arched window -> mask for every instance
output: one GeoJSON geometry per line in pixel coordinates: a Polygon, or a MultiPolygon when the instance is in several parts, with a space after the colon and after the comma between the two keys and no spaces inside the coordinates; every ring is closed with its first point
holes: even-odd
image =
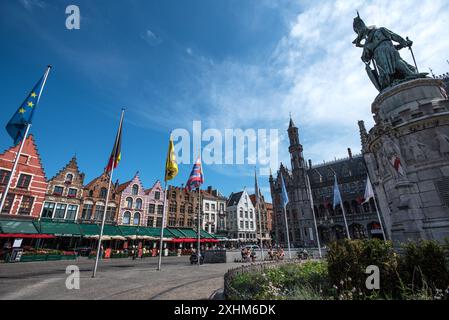
{"type": "Polygon", "coordinates": [[[107,195],[107,189],[103,187],[102,189],[101,187],[100,194],[100,198],[104,198],[105,199],[107,195]]]}
{"type": "Polygon", "coordinates": [[[139,210],[142,209],[142,200],[140,199],[136,199],[136,203],[135,208],[139,210]]]}
{"type": "Polygon", "coordinates": [[[65,181],[68,182],[72,182],[73,180],[73,174],[69,173],[66,175],[66,177],[65,181]]]}
{"type": "Polygon", "coordinates": [[[136,212],[135,214],[134,212],[133,224],[135,225],[139,225],[140,223],[140,213],[136,212]]]}
{"type": "Polygon", "coordinates": [[[133,204],[133,199],[131,197],[127,197],[129,198],[126,198],[126,207],[128,208],[132,208],[133,204]]]}
{"type": "Polygon", "coordinates": [[[126,225],[129,225],[130,224],[130,220],[131,216],[130,211],[129,213],[128,211],[124,213],[122,223],[126,225]]]}
{"type": "Polygon", "coordinates": [[[138,195],[139,189],[138,185],[136,184],[135,183],[132,187],[132,195],[138,195]]]}

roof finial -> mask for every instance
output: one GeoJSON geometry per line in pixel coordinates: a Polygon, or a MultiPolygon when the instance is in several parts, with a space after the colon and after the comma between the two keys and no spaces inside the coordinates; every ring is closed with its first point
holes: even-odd
{"type": "Polygon", "coordinates": [[[295,127],[295,125],[292,119],[292,115],[290,111],[289,113],[290,119],[289,124],[289,128],[291,128],[295,127]]]}

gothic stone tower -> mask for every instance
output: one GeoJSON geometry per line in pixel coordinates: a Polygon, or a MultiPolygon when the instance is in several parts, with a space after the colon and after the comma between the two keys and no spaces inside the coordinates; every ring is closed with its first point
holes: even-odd
{"type": "Polygon", "coordinates": [[[310,228],[313,228],[313,218],[305,177],[307,170],[303,155],[303,148],[299,140],[298,129],[290,117],[288,133],[290,143],[289,150],[291,157],[291,170],[288,170],[282,163],[275,180],[270,174],[270,186],[273,199],[273,207],[275,208],[274,219],[276,234],[276,241],[282,245],[286,245],[284,212],[283,212],[280,198],[281,182],[280,178],[282,173],[285,183],[289,198],[289,202],[286,209],[290,240],[292,246],[315,246],[316,237],[309,234],[310,228]]]}
{"type": "Polygon", "coordinates": [[[362,133],[362,140],[365,160],[378,198],[379,205],[385,221],[388,233],[396,244],[410,240],[430,239],[441,240],[449,236],[449,102],[446,92],[442,89],[443,83],[437,79],[426,78],[401,83],[380,93],[372,104],[372,112],[374,116],[375,124],[368,134],[362,133]]]}

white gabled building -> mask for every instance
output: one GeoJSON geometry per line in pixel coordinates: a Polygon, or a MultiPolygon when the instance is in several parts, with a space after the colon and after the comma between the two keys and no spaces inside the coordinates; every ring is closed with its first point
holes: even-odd
{"type": "Polygon", "coordinates": [[[246,190],[236,193],[232,193],[229,198],[227,205],[227,222],[228,236],[234,239],[238,239],[243,242],[256,242],[257,238],[256,231],[257,225],[255,209],[250,198],[246,190]]]}
{"type": "Polygon", "coordinates": [[[209,186],[206,190],[202,191],[202,217],[203,215],[202,224],[202,228],[207,232],[213,234],[222,234],[226,232],[225,225],[226,227],[226,198],[222,196],[219,191],[209,186]]]}

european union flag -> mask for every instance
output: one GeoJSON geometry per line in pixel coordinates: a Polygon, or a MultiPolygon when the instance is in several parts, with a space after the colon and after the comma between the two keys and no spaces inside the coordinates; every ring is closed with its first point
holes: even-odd
{"type": "Polygon", "coordinates": [[[281,196],[284,209],[289,201],[288,195],[284,181],[282,173],[281,174],[281,187],[282,191],[281,196]]]}
{"type": "Polygon", "coordinates": [[[40,99],[41,94],[50,70],[51,66],[48,66],[47,70],[42,77],[37,83],[32,90],[25,100],[15,113],[7,124],[6,129],[8,133],[13,139],[15,145],[24,138],[25,132],[28,125],[32,123],[32,118],[36,107],[40,99]]]}

